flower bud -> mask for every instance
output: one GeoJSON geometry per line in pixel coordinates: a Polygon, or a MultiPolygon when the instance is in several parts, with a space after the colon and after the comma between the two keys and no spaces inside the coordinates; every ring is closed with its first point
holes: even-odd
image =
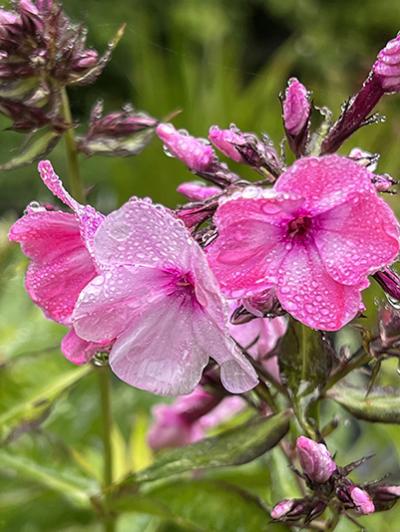
{"type": "Polygon", "coordinates": [[[380,485],[366,488],[373,501],[375,507],[375,511],[384,511],[388,510],[393,507],[396,502],[400,497],[400,486],[395,486],[385,485],[380,485]]]}
{"type": "Polygon", "coordinates": [[[380,285],[387,294],[392,298],[396,300],[400,300],[400,278],[398,274],[393,270],[389,266],[374,274],[374,278],[380,285]]]}
{"type": "Polygon", "coordinates": [[[189,204],[176,211],[176,216],[183,221],[188,228],[193,229],[207,220],[211,218],[214,214],[218,206],[218,200],[209,199],[206,203],[202,204],[189,204]]]}
{"type": "Polygon", "coordinates": [[[390,192],[392,186],[397,184],[397,182],[393,177],[388,174],[384,174],[380,175],[374,175],[372,181],[375,186],[375,189],[379,192],[390,192]]]}
{"type": "Polygon", "coordinates": [[[309,93],[303,84],[302,84],[295,78],[290,78],[283,102],[283,116],[285,129],[290,136],[299,136],[303,130],[307,126],[311,111],[310,97],[309,93]]]}
{"type": "Polygon", "coordinates": [[[228,129],[222,130],[217,126],[212,126],[209,131],[209,138],[216,148],[222,152],[222,153],[236,162],[246,164],[252,167],[264,175],[265,170],[277,178],[283,170],[283,163],[280,159],[270,140],[265,136],[262,141],[253,133],[243,132],[232,123],[228,129]]]}
{"type": "Polygon", "coordinates": [[[296,505],[296,501],[294,500],[293,500],[286,499],[281,501],[275,505],[271,512],[271,517],[275,520],[279,520],[285,518],[289,513],[296,505]]]}
{"type": "Polygon", "coordinates": [[[191,136],[185,132],[178,131],[170,124],[161,123],[156,129],[156,133],[163,142],[166,149],[166,153],[181,160],[191,171],[201,173],[209,171],[212,165],[216,160],[215,154],[211,146],[204,141],[191,136]]]}
{"type": "Polygon", "coordinates": [[[75,57],[72,63],[72,69],[76,71],[85,70],[94,67],[97,63],[99,59],[99,55],[97,51],[89,49],[87,49],[80,54],[75,57]]]}
{"type": "Polygon", "coordinates": [[[350,152],[349,157],[362,166],[366,168],[371,172],[375,172],[377,168],[379,158],[379,154],[374,154],[359,148],[353,148],[350,152]]]}
{"type": "Polygon", "coordinates": [[[245,309],[256,317],[270,317],[281,316],[287,313],[283,310],[278,300],[274,289],[268,289],[256,295],[247,298],[243,298],[241,302],[245,309]]]}
{"type": "Polygon", "coordinates": [[[185,196],[190,200],[195,201],[203,201],[222,192],[220,188],[215,187],[211,186],[207,186],[201,183],[197,182],[186,182],[181,184],[177,187],[177,191],[181,194],[185,196]]]}
{"type": "Polygon", "coordinates": [[[321,483],[321,484],[326,482],[331,478],[332,474],[336,471],[337,467],[325,445],[321,443],[318,443],[304,436],[300,436],[297,440],[296,447],[299,458],[303,471],[312,482],[321,483]]]}
{"type": "Polygon", "coordinates": [[[217,126],[215,125],[210,127],[208,138],[219,151],[237,163],[241,163],[245,162],[242,156],[236,146],[242,146],[245,141],[239,133],[239,130],[232,124],[229,129],[222,130],[217,126]]]}
{"type": "Polygon", "coordinates": [[[380,51],[374,64],[372,70],[375,76],[379,81],[385,93],[398,92],[400,91],[400,34],[387,43],[385,47],[380,51]]]}
{"type": "Polygon", "coordinates": [[[326,509],[326,503],[319,499],[307,498],[301,499],[293,499],[291,500],[287,499],[283,500],[276,505],[274,507],[270,513],[273,520],[285,522],[299,522],[301,519],[305,525],[320,515],[326,509]]]}
{"type": "Polygon", "coordinates": [[[355,510],[361,514],[369,514],[374,512],[375,510],[374,504],[370,496],[366,491],[362,489],[357,486],[353,486],[350,490],[350,496],[355,507],[355,510]]]}

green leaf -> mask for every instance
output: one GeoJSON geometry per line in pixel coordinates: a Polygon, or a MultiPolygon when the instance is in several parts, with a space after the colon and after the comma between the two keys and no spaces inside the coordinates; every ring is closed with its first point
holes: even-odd
{"type": "Polygon", "coordinates": [[[30,164],[49,153],[55,146],[61,137],[60,133],[48,128],[43,128],[34,133],[24,142],[19,154],[4,164],[0,165],[0,171],[5,171],[15,169],[30,164]]]}
{"type": "Polygon", "coordinates": [[[9,440],[45,419],[46,415],[56,399],[69,388],[85,376],[91,371],[90,366],[83,366],[78,368],[65,362],[59,354],[51,353],[37,354],[31,357],[19,357],[5,365],[1,370],[0,377],[0,437],[2,441],[9,440]]]}
{"type": "Polygon", "coordinates": [[[400,424],[400,389],[385,387],[375,388],[366,396],[366,390],[355,387],[345,383],[341,383],[327,392],[327,396],[335,401],[356,417],[363,420],[374,422],[400,424]]]}
{"type": "Polygon", "coordinates": [[[194,444],[162,453],[153,465],[127,478],[121,485],[126,485],[155,480],[193,470],[243,464],[253,460],[275,446],[288,431],[291,411],[286,411],[266,418],[256,418],[250,422],[230,430],[218,436],[207,438],[194,444]]]}
{"type": "Polygon", "coordinates": [[[57,492],[61,494],[75,504],[82,507],[87,507],[91,506],[90,499],[90,492],[93,491],[97,486],[85,478],[62,474],[59,470],[54,470],[44,467],[25,457],[14,455],[3,450],[0,450],[0,463],[1,467],[13,470],[21,477],[28,479],[57,492]]]}

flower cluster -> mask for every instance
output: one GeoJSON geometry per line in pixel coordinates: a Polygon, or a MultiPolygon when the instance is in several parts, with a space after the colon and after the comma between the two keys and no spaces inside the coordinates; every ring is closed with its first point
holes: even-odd
{"type": "Polygon", "coordinates": [[[361,515],[369,514],[390,509],[400,496],[400,486],[387,485],[380,482],[367,484],[362,486],[354,484],[347,476],[354,468],[361,464],[364,460],[353,463],[343,468],[336,464],[326,446],[322,443],[318,443],[301,435],[296,441],[296,449],[303,472],[297,472],[306,482],[308,487],[313,493],[309,496],[299,499],[286,499],[280,502],[272,509],[271,516],[274,520],[306,525],[324,512],[329,504],[335,504],[336,511],[343,512],[351,511],[361,515]]]}

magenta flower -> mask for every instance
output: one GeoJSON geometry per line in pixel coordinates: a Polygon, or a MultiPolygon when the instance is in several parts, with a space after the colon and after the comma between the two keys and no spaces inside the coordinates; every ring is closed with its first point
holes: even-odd
{"type": "Polygon", "coordinates": [[[154,422],[148,434],[148,441],[151,448],[155,450],[183,446],[200,440],[205,437],[208,430],[231,418],[237,413],[244,408],[245,404],[244,400],[237,396],[224,397],[210,393],[199,386],[189,395],[181,396],[170,405],[156,405],[153,409],[154,422]]]}
{"type": "Polygon", "coordinates": [[[150,201],[132,198],[128,203],[108,216],[97,231],[94,246],[94,255],[101,272],[81,293],[73,315],[74,328],[79,336],[89,341],[100,342],[117,338],[110,354],[110,366],[118,377],[129,384],[162,395],[180,395],[192,391],[199,381],[210,356],[221,366],[221,381],[227,389],[235,393],[251,389],[257,382],[254,370],[236,349],[227,332],[227,315],[217,283],[202,250],[192,238],[184,225],[163,207],[154,205],[150,201]]]}
{"type": "MultiPolygon", "coordinates": [[[[72,324],[71,315],[80,292],[96,275],[96,266],[91,255],[94,235],[104,217],[90,206],[82,206],[68,194],[48,161],[44,161],[39,164],[40,174],[47,187],[65,204],[72,209],[73,213],[45,209],[39,206],[28,206],[26,214],[10,228],[9,239],[19,243],[24,253],[31,261],[25,280],[26,288],[31,298],[43,311],[47,318],[70,327],[72,324]]],[[[63,352],[72,362],[81,363],[89,359],[98,346],[88,345],[77,338],[72,330],[63,341],[63,352]]]]}
{"type": "Polygon", "coordinates": [[[398,224],[391,210],[377,195],[372,182],[373,174],[353,161],[336,155],[321,157],[306,157],[295,162],[278,180],[272,190],[250,187],[222,201],[214,217],[219,236],[207,249],[209,261],[224,293],[231,298],[247,297],[259,293],[268,288],[275,288],[281,306],[300,321],[311,327],[323,330],[338,330],[356,316],[361,306],[361,290],[368,286],[368,276],[394,261],[399,251],[399,235],[398,224]]]}
{"type": "Polygon", "coordinates": [[[328,481],[337,468],[337,467],[330,453],[324,444],[316,442],[304,436],[300,436],[296,442],[296,448],[303,471],[311,481],[318,483],[324,483],[328,481]]]}

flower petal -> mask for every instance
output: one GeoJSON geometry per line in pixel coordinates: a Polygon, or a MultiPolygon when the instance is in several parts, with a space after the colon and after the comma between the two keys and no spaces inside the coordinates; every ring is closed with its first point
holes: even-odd
{"type": "Polygon", "coordinates": [[[135,387],[161,395],[180,395],[190,393],[199,382],[204,368],[208,363],[209,355],[202,345],[194,340],[193,329],[196,317],[180,305],[180,300],[172,297],[167,297],[143,307],[140,314],[130,321],[129,326],[123,334],[119,336],[110,354],[110,364],[113,371],[120,379],[135,387]]]}
{"type": "Polygon", "coordinates": [[[151,268],[128,266],[121,266],[94,278],[92,282],[84,289],[80,295],[73,314],[73,321],[77,334],[84,339],[95,342],[101,342],[114,339],[130,325],[130,321],[143,305],[147,305],[159,297],[159,293],[162,280],[162,275],[159,270],[151,268]]]}
{"type": "Polygon", "coordinates": [[[68,213],[40,211],[28,213],[19,220],[12,226],[9,236],[10,240],[20,243],[22,250],[34,262],[29,266],[26,276],[26,288],[33,301],[41,307],[47,317],[63,324],[70,324],[72,312],[79,294],[86,285],[96,274],[92,260],[80,236],[79,225],[74,215],[68,213]]]}
{"type": "Polygon", "coordinates": [[[355,193],[375,191],[372,182],[373,174],[363,167],[350,159],[336,155],[329,155],[321,157],[305,157],[298,160],[281,175],[273,188],[279,192],[285,192],[298,195],[305,199],[304,208],[314,215],[330,209],[336,205],[342,204],[349,196],[355,193]]]}
{"type": "Polygon", "coordinates": [[[115,266],[127,264],[137,264],[151,266],[172,264],[186,266],[191,245],[195,245],[183,223],[174,217],[167,209],[157,205],[153,205],[150,201],[131,198],[124,206],[108,215],[96,234],[95,241],[95,252],[98,263],[105,267],[115,266]]]}
{"type": "Polygon", "coordinates": [[[328,274],[316,249],[311,245],[307,247],[298,242],[287,255],[281,266],[277,295],[282,307],[294,317],[306,325],[316,329],[331,331],[338,330],[354,318],[360,309],[361,297],[359,288],[346,286],[338,283],[328,274]]]}
{"type": "Polygon", "coordinates": [[[98,352],[107,348],[104,345],[83,340],[76,334],[73,328],[72,328],[62,340],[61,345],[61,349],[66,358],[73,363],[77,365],[81,365],[87,363],[98,352]]]}
{"type": "Polygon", "coordinates": [[[214,220],[216,224],[219,236],[206,250],[210,265],[220,284],[222,291],[229,297],[235,298],[252,295],[272,286],[276,283],[278,267],[287,253],[285,239],[287,221],[291,211],[298,206],[298,200],[281,197],[246,199],[233,199],[222,204],[217,211],[214,220]]]}
{"type": "Polygon", "coordinates": [[[326,269],[335,280],[346,285],[356,285],[365,282],[367,276],[394,261],[399,252],[399,234],[398,223],[390,209],[383,200],[373,193],[355,194],[348,201],[322,214],[315,219],[318,229],[315,234],[315,242],[326,269]]]}

